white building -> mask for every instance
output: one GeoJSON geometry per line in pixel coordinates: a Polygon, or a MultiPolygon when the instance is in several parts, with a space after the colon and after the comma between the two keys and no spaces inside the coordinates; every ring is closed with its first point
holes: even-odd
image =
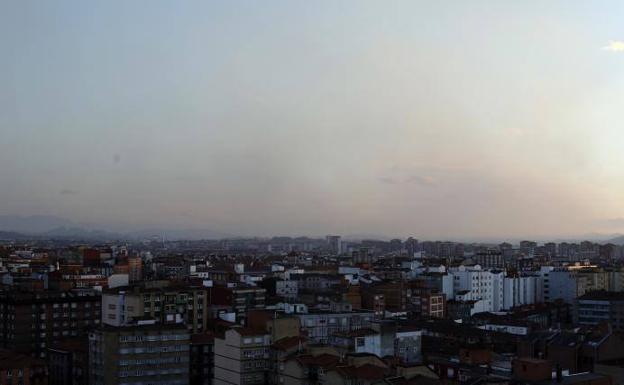
{"type": "Polygon", "coordinates": [[[517,306],[539,303],[543,302],[542,286],[542,277],[538,276],[521,276],[519,277],[508,277],[504,278],[504,285],[503,294],[504,298],[503,303],[503,309],[507,310],[517,306]]]}
{"type": "Polygon", "coordinates": [[[488,323],[484,325],[478,327],[484,330],[493,331],[510,334],[525,336],[529,334],[529,327],[520,325],[515,325],[512,323],[508,324],[504,323],[488,323]]]}
{"type": "Polygon", "coordinates": [[[463,265],[451,270],[454,282],[453,288],[455,293],[466,291],[470,291],[472,300],[481,300],[485,301],[487,311],[499,311],[503,308],[504,298],[504,282],[505,272],[501,271],[496,271],[484,270],[478,265],[468,267],[463,265]]]}

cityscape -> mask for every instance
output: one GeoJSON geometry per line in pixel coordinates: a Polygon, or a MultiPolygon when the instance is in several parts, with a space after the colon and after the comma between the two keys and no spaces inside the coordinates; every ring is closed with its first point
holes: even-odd
{"type": "Polygon", "coordinates": [[[624,1],[406,0],[0,0],[0,385],[624,385],[624,1]]]}
{"type": "Polygon", "coordinates": [[[188,241],[168,241],[155,237],[129,242],[84,243],[76,239],[3,240],[0,250],[2,289],[0,296],[0,341],[3,351],[2,377],[5,383],[94,384],[164,383],[169,384],[538,384],[553,383],[610,384],[621,375],[624,356],[624,246],[611,243],[582,242],[540,243],[527,240],[517,243],[484,244],[408,239],[346,241],[336,234],[324,238],[290,237],[188,241]]]}

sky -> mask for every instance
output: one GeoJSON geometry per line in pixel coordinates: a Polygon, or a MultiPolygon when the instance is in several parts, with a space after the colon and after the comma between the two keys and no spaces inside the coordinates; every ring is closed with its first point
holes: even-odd
{"type": "Polygon", "coordinates": [[[624,2],[618,1],[270,1],[0,1],[0,215],[54,215],[111,229],[133,229],[155,226],[213,229],[233,235],[370,234],[432,238],[551,236],[624,232],[624,2]]]}

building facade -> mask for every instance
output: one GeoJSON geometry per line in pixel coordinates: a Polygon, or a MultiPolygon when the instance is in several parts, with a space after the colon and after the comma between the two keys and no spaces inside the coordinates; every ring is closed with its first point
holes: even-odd
{"type": "Polygon", "coordinates": [[[266,332],[249,328],[233,328],[226,331],[223,338],[215,337],[214,380],[214,385],[242,385],[263,384],[267,383],[269,376],[271,337],[266,332]]]}
{"type": "Polygon", "coordinates": [[[185,385],[189,383],[189,356],[190,336],[185,326],[180,324],[168,325],[149,323],[139,323],[135,325],[115,327],[106,325],[89,335],[90,384],[95,385],[167,384],[174,385],[185,385]]]}
{"type": "Polygon", "coordinates": [[[586,294],[580,297],[576,301],[576,318],[579,325],[594,326],[606,322],[610,323],[614,330],[622,332],[624,329],[624,292],[617,292],[595,291],[586,294]]]}
{"type": "Polygon", "coordinates": [[[133,323],[133,320],[145,317],[155,319],[164,324],[184,323],[192,333],[199,333],[205,330],[208,316],[207,297],[207,288],[190,286],[171,286],[148,288],[136,286],[128,288],[118,288],[105,291],[102,295],[102,323],[111,326],[120,326],[133,323]]]}
{"type": "Polygon", "coordinates": [[[91,290],[73,290],[69,291],[19,292],[0,292],[0,346],[4,348],[27,354],[33,354],[42,358],[46,357],[47,349],[65,339],[69,338],[86,337],[89,331],[99,326],[101,317],[100,312],[101,297],[98,292],[91,290]]]}

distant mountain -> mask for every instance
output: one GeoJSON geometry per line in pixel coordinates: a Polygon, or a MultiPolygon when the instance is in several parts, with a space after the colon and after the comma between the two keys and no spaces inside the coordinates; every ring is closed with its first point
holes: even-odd
{"type": "Polygon", "coordinates": [[[129,238],[129,236],[122,234],[99,230],[90,230],[79,227],[59,227],[40,234],[38,235],[43,238],[64,239],[96,240],[124,240],[129,238]]]}
{"type": "Polygon", "coordinates": [[[157,237],[161,238],[163,237],[167,240],[191,240],[214,239],[221,239],[229,237],[231,235],[208,229],[171,229],[163,228],[161,229],[149,229],[130,232],[126,235],[133,238],[148,238],[157,237]]]}
{"type": "Polygon", "coordinates": [[[20,233],[15,232],[1,231],[0,232],[0,240],[21,240],[26,239],[29,237],[25,235],[20,233]]]}
{"type": "Polygon", "coordinates": [[[54,216],[41,215],[27,216],[0,215],[0,231],[14,232],[28,234],[38,234],[53,230],[53,229],[63,227],[74,227],[78,225],[66,219],[54,216]]]}
{"type": "Polygon", "coordinates": [[[363,240],[372,240],[385,241],[389,241],[393,238],[376,234],[366,234],[362,233],[364,234],[351,234],[343,236],[342,235],[342,239],[346,241],[359,242],[363,240]]]}
{"type": "Polygon", "coordinates": [[[624,235],[620,235],[620,236],[605,241],[605,243],[610,243],[618,245],[624,245],[624,235]]]}
{"type": "Polygon", "coordinates": [[[0,215],[0,240],[3,235],[6,239],[21,239],[27,237],[84,240],[121,240],[150,238],[155,236],[164,238],[168,240],[178,240],[221,239],[231,235],[208,229],[187,229],[153,228],[125,232],[106,231],[90,225],[82,225],[67,219],[59,217],[42,215],[26,216],[0,215]]]}
{"type": "Polygon", "coordinates": [[[124,239],[127,237],[121,235],[99,230],[86,229],[80,225],[67,219],[59,217],[43,215],[25,216],[2,215],[0,218],[0,232],[4,233],[3,238],[8,239],[43,238],[58,239],[103,240],[124,239]]]}

